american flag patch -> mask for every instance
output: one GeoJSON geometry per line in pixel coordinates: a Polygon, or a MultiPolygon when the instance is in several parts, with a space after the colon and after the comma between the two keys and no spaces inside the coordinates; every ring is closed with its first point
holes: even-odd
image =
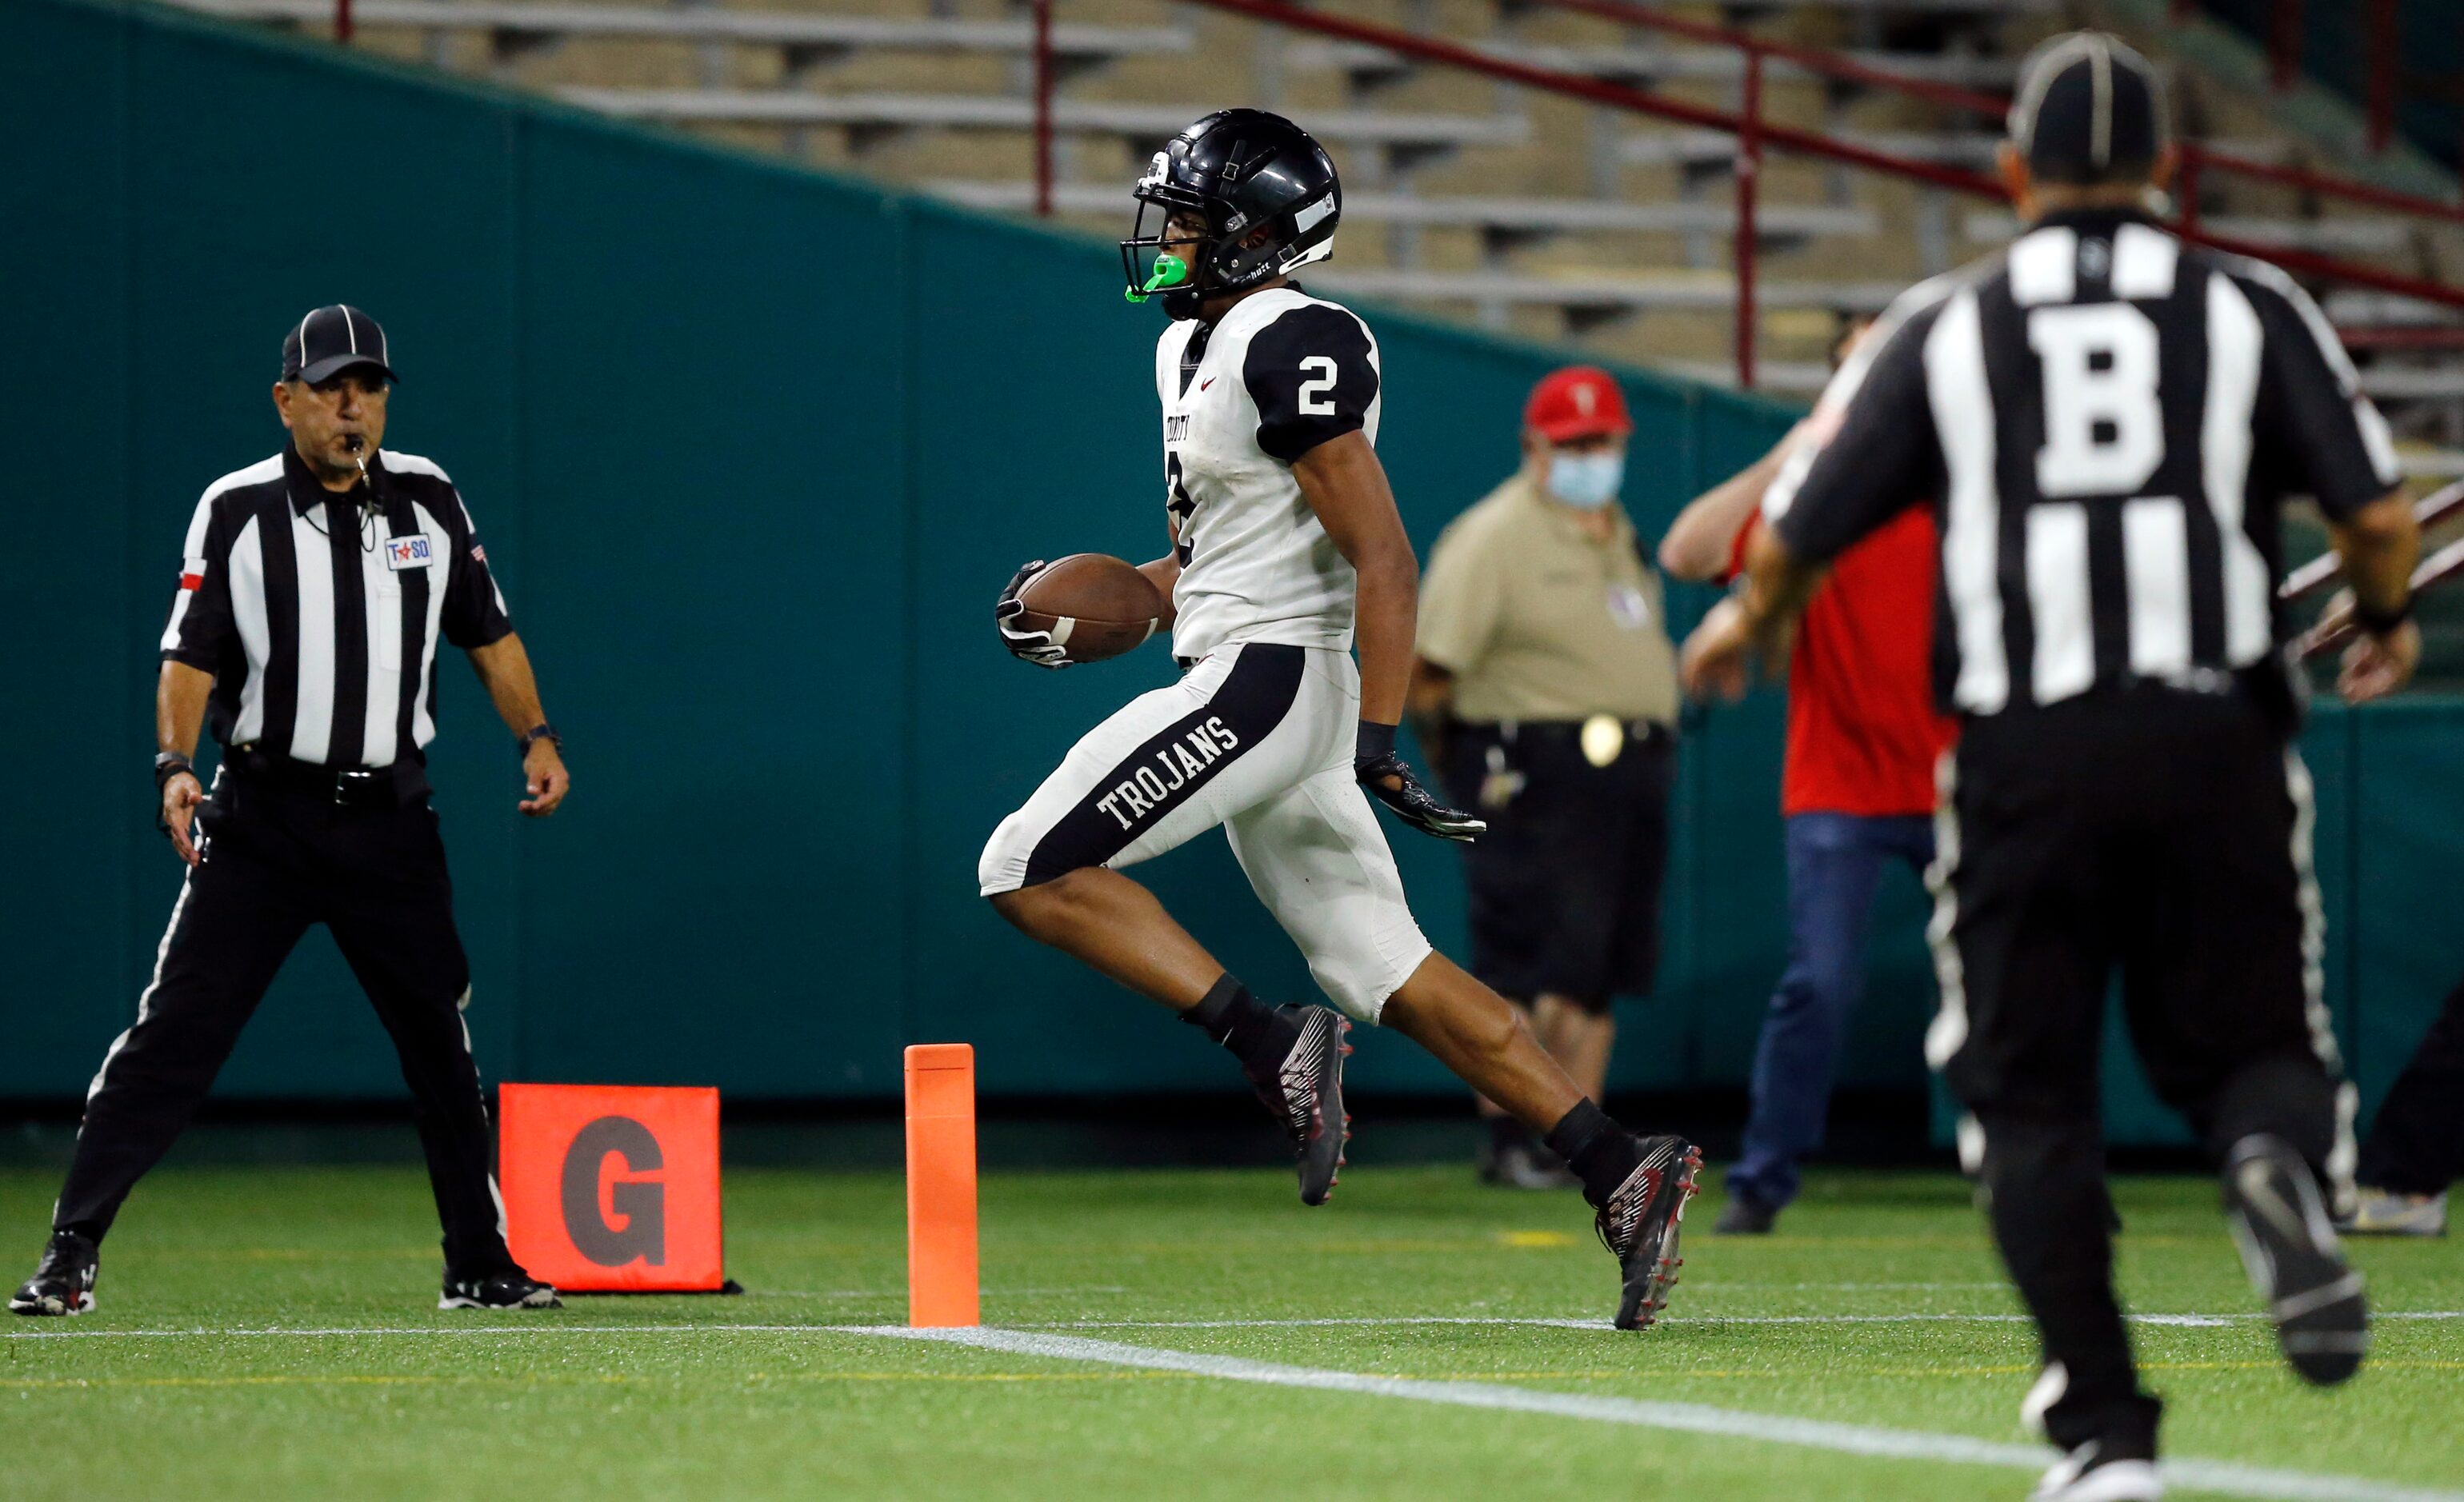
{"type": "Polygon", "coordinates": [[[487,562],[484,547],[474,543],[470,550],[470,556],[476,562],[483,565],[487,562]]]}

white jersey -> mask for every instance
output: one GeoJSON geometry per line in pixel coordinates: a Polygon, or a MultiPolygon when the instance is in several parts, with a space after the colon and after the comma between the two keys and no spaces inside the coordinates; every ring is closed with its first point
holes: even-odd
{"type": "Polygon", "coordinates": [[[1364,322],[1348,310],[1287,286],[1238,301],[1212,328],[1195,320],[1175,321],[1159,339],[1155,375],[1162,407],[1168,509],[1177,523],[1181,572],[1176,593],[1175,656],[1196,661],[1230,644],[1254,642],[1349,651],[1353,634],[1356,576],[1325,532],[1291,473],[1290,463],[1320,444],[1353,430],[1375,441],[1381,398],[1377,349],[1364,322]]]}

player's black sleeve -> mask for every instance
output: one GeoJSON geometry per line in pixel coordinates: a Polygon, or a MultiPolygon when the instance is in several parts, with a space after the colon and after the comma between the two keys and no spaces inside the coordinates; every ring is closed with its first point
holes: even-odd
{"type": "Polygon", "coordinates": [[[453,533],[447,549],[448,576],[440,621],[445,639],[465,650],[493,644],[514,631],[501,591],[495,585],[470,514],[457,490],[451,490],[444,520],[453,533]]]}
{"type": "Polygon", "coordinates": [[[1840,372],[1815,410],[1814,433],[1836,422],[1837,429],[1809,458],[1802,452],[1785,466],[1766,499],[1765,514],[1793,556],[1815,564],[1827,562],[1906,509],[1928,501],[1943,467],[1924,362],[1924,348],[1942,305],[1935,303],[1877,338],[1881,343],[1867,361],[1861,349],[1840,372]]]}
{"type": "Polygon", "coordinates": [[[1252,337],[1246,352],[1243,378],[1260,415],[1257,442],[1264,452],[1288,465],[1326,441],[1362,429],[1380,387],[1370,337],[1361,320],[1338,308],[1309,303],[1285,312],[1252,337]]]}
{"type": "Polygon", "coordinates": [[[2262,366],[2255,425],[2254,468],[2280,493],[2311,493],[2326,515],[2339,520],[2387,494],[2399,481],[2384,419],[2360,389],[2358,374],[2321,313],[2298,284],[2279,274],[2234,278],[2259,316],[2262,339],[2262,366]]]}

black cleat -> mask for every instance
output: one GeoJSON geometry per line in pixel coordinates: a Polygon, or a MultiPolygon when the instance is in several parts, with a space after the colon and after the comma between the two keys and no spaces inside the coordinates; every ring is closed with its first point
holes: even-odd
{"type": "Polygon", "coordinates": [[[1535,1191],[1551,1191],[1577,1187],[1580,1182],[1547,1147],[1526,1141],[1493,1143],[1484,1147],[1477,1162],[1480,1182],[1490,1186],[1535,1191]]]}
{"type": "Polygon", "coordinates": [[[2262,1133],[2241,1140],[2229,1155],[2223,1178],[2228,1222],[2254,1285],[2267,1301],[2284,1356],[2298,1375],[2316,1385],[2333,1385],[2355,1375],[2368,1345],[2367,1317],[2362,1276],[2347,1268],[2316,1178],[2305,1162],[2278,1138],[2262,1133]]]}
{"type": "Polygon", "coordinates": [[[1699,1148],[1678,1136],[1659,1136],[1640,1140],[1641,1164],[1596,1211],[1595,1227],[1601,1241],[1620,1261],[1622,1291],[1615,1326],[1626,1330],[1647,1329],[1666,1306],[1667,1291],[1679,1281],[1679,1229],[1687,1200],[1697,1192],[1696,1176],[1704,1161],[1699,1148]]]}
{"type": "Polygon", "coordinates": [[[2146,1448],[2092,1440],[2065,1453],[2041,1478],[2028,1502],[2156,1502],[2164,1496],[2165,1489],[2151,1454],[2145,1452],[2146,1448]]]}
{"type": "Polygon", "coordinates": [[[1714,1233],[1720,1235],[1768,1235],[1774,1231],[1778,1209],[1750,1196],[1732,1192],[1713,1227],[1714,1233]]]}
{"type": "Polygon", "coordinates": [[[1344,1151],[1350,1133],[1342,1097],[1342,1060],[1353,1049],[1344,1039],[1350,1021],[1325,1006],[1278,1008],[1295,1015],[1299,1034],[1271,1078],[1248,1077],[1260,1099],[1290,1135],[1299,1162],[1300,1198],[1306,1206],[1320,1206],[1330,1197],[1345,1160],[1344,1151]]]}
{"type": "Polygon", "coordinates": [[[520,1310],[562,1308],[557,1290],[552,1285],[535,1279],[518,1270],[466,1280],[448,1275],[438,1306],[440,1310],[480,1309],[487,1310],[520,1310]]]}
{"type": "Polygon", "coordinates": [[[33,1276],[22,1285],[9,1302],[10,1312],[30,1317],[77,1316],[90,1311],[97,1305],[94,1295],[99,1265],[99,1245],[94,1239],[71,1230],[55,1230],[33,1276]]]}

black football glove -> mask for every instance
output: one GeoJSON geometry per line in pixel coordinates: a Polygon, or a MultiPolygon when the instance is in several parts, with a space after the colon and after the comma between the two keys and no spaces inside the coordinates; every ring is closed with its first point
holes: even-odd
{"type": "Polygon", "coordinates": [[[1362,721],[1354,763],[1355,776],[1371,795],[1407,823],[1431,837],[1469,843],[1487,829],[1485,821],[1440,803],[1393,749],[1395,727],[1362,721]]]}
{"type": "Polygon", "coordinates": [[[1010,623],[1025,610],[1021,597],[1027,586],[1050,566],[1047,560],[1038,559],[1026,563],[1017,571],[1003,590],[997,605],[997,626],[1005,648],[1015,657],[1043,667],[1058,669],[1072,665],[1065,646],[1053,642],[1048,632],[1018,630],[1010,623]]]}

